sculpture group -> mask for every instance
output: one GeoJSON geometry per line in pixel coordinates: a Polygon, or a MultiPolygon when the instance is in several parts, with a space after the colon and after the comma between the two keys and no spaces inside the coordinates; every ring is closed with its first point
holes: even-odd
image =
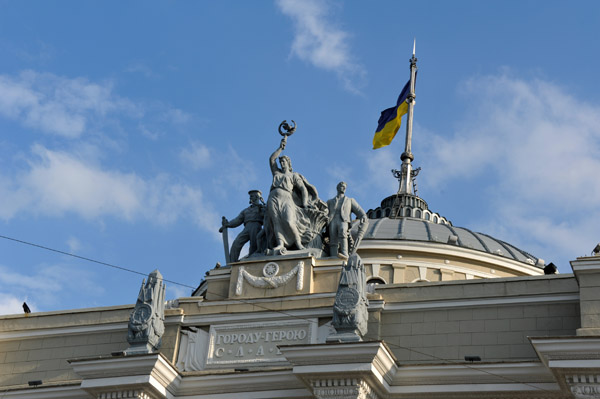
{"type": "Polygon", "coordinates": [[[272,182],[266,204],[259,190],[249,190],[250,206],[241,211],[236,218],[229,220],[223,217],[221,230],[223,234],[227,262],[237,262],[244,243],[250,243],[248,256],[269,255],[282,255],[291,251],[320,250],[322,254],[347,259],[355,252],[368,224],[366,213],[354,199],[345,196],[346,182],[340,182],[337,186],[337,196],[325,202],[319,198],[317,189],[301,174],[293,171],[291,159],[287,155],[280,156],[287,144],[287,138],[295,132],[296,124],[291,125],[284,121],[279,125],[279,133],[283,136],[278,147],[269,157],[269,164],[272,175],[272,182]],[[244,229],[235,239],[229,252],[227,240],[227,228],[239,226],[244,223],[244,229]],[[360,220],[355,238],[350,233],[352,213],[360,220]]]}

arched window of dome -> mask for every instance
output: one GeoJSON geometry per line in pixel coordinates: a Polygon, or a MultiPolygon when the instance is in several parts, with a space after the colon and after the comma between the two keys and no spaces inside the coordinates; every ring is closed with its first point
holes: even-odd
{"type": "Polygon", "coordinates": [[[377,219],[381,218],[381,209],[378,209],[376,212],[376,217],[377,219]]]}
{"type": "Polygon", "coordinates": [[[411,208],[406,208],[405,212],[405,216],[410,217],[411,215],[411,208]]]}
{"type": "Polygon", "coordinates": [[[434,223],[438,223],[438,217],[436,216],[434,216],[433,221],[434,223]]]}
{"type": "Polygon", "coordinates": [[[385,217],[389,217],[391,213],[391,208],[386,208],[385,213],[385,217]]]}
{"type": "Polygon", "coordinates": [[[425,220],[430,220],[430,214],[429,212],[425,212],[424,215],[425,220]]]}
{"type": "Polygon", "coordinates": [[[421,210],[417,209],[415,213],[415,217],[417,218],[421,218],[422,215],[421,210]]]}
{"type": "Polygon", "coordinates": [[[367,280],[367,284],[379,285],[380,284],[386,284],[385,280],[384,280],[380,277],[372,277],[367,280]]]}

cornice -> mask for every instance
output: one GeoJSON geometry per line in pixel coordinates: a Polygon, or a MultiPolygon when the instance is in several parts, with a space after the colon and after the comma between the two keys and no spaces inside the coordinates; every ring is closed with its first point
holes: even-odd
{"type": "Polygon", "coordinates": [[[18,389],[3,391],[0,394],[1,399],[30,399],[34,397],[37,399],[80,399],[86,396],[86,394],[80,387],[80,383],[70,385],[55,386],[47,387],[26,387],[18,389]]]}
{"type": "Polygon", "coordinates": [[[437,385],[471,384],[475,381],[481,384],[527,383],[532,382],[554,383],[554,377],[541,362],[507,362],[505,363],[473,363],[426,365],[400,366],[393,380],[393,386],[408,386],[431,385],[433,380],[437,385]]]}
{"type": "MultiPolygon", "coordinates": [[[[89,324],[77,326],[61,327],[49,327],[23,330],[19,330],[0,332],[0,340],[8,340],[34,338],[38,338],[54,336],[74,335],[100,333],[108,333],[118,331],[123,331],[125,340],[128,324],[127,319],[122,322],[89,324]]],[[[184,314],[176,314],[165,317],[165,325],[178,325],[182,323],[184,318],[184,314]]]]}
{"type": "Polygon", "coordinates": [[[69,360],[75,372],[83,378],[81,388],[87,392],[96,395],[110,393],[117,387],[122,391],[134,391],[138,390],[147,394],[151,397],[164,398],[173,398],[181,379],[176,369],[160,354],[151,354],[147,355],[140,355],[104,358],[78,359],[69,360]]]}
{"type": "MultiPolygon", "coordinates": [[[[254,392],[259,391],[302,390],[305,394],[309,393],[304,384],[290,370],[266,371],[233,371],[202,375],[191,373],[185,373],[182,381],[177,391],[178,397],[184,396],[192,396],[195,398],[199,395],[212,395],[223,393],[226,386],[229,396],[244,393],[249,397],[254,397],[254,392]]],[[[275,395],[266,397],[277,397],[275,395]]]]}
{"type": "Polygon", "coordinates": [[[542,361],[548,368],[583,368],[598,367],[600,373],[600,337],[592,336],[578,336],[574,337],[528,337],[542,361]]]}
{"type": "Polygon", "coordinates": [[[579,294],[565,293],[563,294],[541,295],[527,295],[499,296],[484,298],[471,298],[450,300],[452,299],[411,302],[386,302],[384,306],[384,311],[388,312],[399,311],[424,310],[433,309],[442,309],[462,307],[492,306],[499,305],[524,304],[570,303],[579,302],[579,294]]]}
{"type": "MultiPolygon", "coordinates": [[[[440,255],[472,260],[493,265],[493,267],[502,267],[528,275],[543,275],[543,270],[533,265],[529,265],[523,262],[506,258],[498,255],[462,247],[453,247],[446,244],[431,242],[407,241],[371,239],[361,241],[359,252],[370,250],[391,250],[404,253],[413,252],[424,252],[430,254],[440,255]]],[[[382,263],[393,263],[398,262],[398,259],[389,259],[387,262],[382,259],[382,263]]],[[[368,255],[364,253],[363,260],[366,263],[370,263],[368,255]]]]}

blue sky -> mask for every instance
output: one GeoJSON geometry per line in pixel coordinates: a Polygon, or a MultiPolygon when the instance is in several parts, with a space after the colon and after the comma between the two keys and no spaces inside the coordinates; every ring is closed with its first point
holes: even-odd
{"type": "MultiPolygon", "coordinates": [[[[403,138],[384,149],[371,151],[372,135],[381,110],[393,105],[408,76],[412,39],[416,36],[419,72],[413,147],[415,165],[423,168],[418,180],[419,192],[433,210],[449,218],[454,225],[488,233],[558,265],[561,272],[570,273],[569,259],[588,254],[599,240],[600,166],[600,93],[598,81],[600,4],[596,2],[522,1],[485,2],[479,1],[277,1],[172,1],[86,2],[0,1],[0,234],[147,273],[158,267],[167,279],[196,286],[217,261],[223,262],[222,242],[218,230],[221,215],[232,218],[247,205],[249,189],[269,190],[268,157],[280,142],[277,127],[283,119],[293,119],[299,124],[286,149],[296,171],[305,175],[325,199],[334,195],[337,181],[348,181],[348,192],[366,209],[374,208],[398,188],[389,170],[399,166],[403,138]]],[[[24,299],[37,311],[134,303],[142,277],[0,238],[0,313],[18,313],[24,299]]],[[[168,283],[167,298],[187,295],[191,290],[168,283]]]]}

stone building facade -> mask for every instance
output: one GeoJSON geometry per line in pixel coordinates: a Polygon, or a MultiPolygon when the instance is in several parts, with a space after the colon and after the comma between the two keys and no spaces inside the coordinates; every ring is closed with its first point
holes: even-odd
{"type": "MultiPolygon", "coordinates": [[[[192,296],[179,298],[164,309],[161,300],[141,289],[135,313],[133,305],[6,316],[0,316],[0,399],[116,398],[163,399],[303,398],[333,399],[506,398],[600,398],[600,252],[571,261],[573,274],[549,274],[544,261],[502,240],[453,225],[448,219],[430,210],[426,202],[410,191],[410,179],[417,175],[411,171],[409,138],[404,153],[399,192],[384,199],[379,207],[365,212],[355,205],[352,212],[359,218],[350,230],[349,253],[337,258],[325,233],[327,204],[318,198],[316,191],[301,175],[286,168],[289,158],[276,162],[294,128],[283,131],[284,138],[270,159],[274,182],[266,206],[264,237],[272,233],[271,247],[230,264],[210,270],[192,296]],[[348,278],[347,295],[353,283],[361,304],[360,334],[367,318],[367,331],[360,341],[337,339],[332,323],[335,302],[338,321],[346,316],[335,298],[343,268],[346,274],[345,259],[355,260],[361,278],[348,278]],[[145,316],[152,314],[154,340],[161,346],[145,345],[147,354],[129,348],[128,334],[144,338],[145,316]],[[297,207],[313,220],[308,240],[300,236],[296,219],[289,216],[297,207]],[[294,205],[292,182],[304,190],[302,205],[294,205]],[[309,188],[314,202],[308,206],[309,188]],[[281,209],[269,208],[276,202],[281,209]]],[[[338,185],[338,205],[346,187],[338,185]]],[[[413,53],[412,77],[416,61],[413,53]]]]}
{"type": "Polygon", "coordinates": [[[160,351],[151,354],[127,355],[127,325],[132,306],[72,310],[0,317],[0,383],[3,398],[446,398],[600,398],[600,256],[581,257],[572,262],[573,274],[544,274],[536,259],[515,260],[506,250],[505,255],[446,242],[378,237],[371,229],[360,248],[369,281],[369,331],[362,342],[325,342],[331,331],[332,308],[341,266],[341,259],[288,255],[250,259],[212,270],[192,297],[181,298],[165,312],[165,330],[160,351]]]}

